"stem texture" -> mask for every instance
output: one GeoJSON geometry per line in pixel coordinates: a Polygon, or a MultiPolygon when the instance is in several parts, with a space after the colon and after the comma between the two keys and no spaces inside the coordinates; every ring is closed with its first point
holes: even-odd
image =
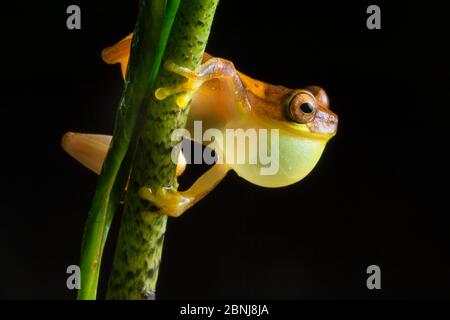
{"type": "MultiPolygon", "coordinates": [[[[177,187],[177,183],[175,175],[175,165],[171,160],[171,150],[179,141],[171,141],[171,134],[176,128],[184,127],[189,107],[182,110],[176,105],[176,95],[159,102],[153,95],[156,88],[176,85],[182,83],[186,79],[160,68],[153,90],[149,91],[151,98],[146,108],[142,124],[125,202],[123,215],[112,269],[109,281],[107,295],[107,299],[154,299],[167,221],[167,217],[154,213],[150,219],[143,220],[141,213],[147,211],[155,212],[157,209],[152,204],[138,196],[138,190],[142,187],[148,187],[153,190],[170,185],[177,187]]],[[[205,49],[218,0],[181,0],[164,55],[163,61],[170,60],[178,65],[194,70],[200,63],[205,49]]]]}

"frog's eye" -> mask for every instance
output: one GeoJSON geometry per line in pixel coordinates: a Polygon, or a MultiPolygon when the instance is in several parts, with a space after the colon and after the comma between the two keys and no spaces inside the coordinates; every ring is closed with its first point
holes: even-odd
{"type": "Polygon", "coordinates": [[[289,103],[288,113],[290,118],[295,122],[303,124],[308,122],[312,120],[316,112],[316,102],[314,97],[308,93],[304,92],[296,93],[292,98],[289,103]]]}

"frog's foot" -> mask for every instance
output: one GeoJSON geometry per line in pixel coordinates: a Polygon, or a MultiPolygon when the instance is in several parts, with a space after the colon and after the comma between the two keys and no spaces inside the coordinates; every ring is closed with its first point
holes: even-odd
{"type": "Polygon", "coordinates": [[[192,71],[188,69],[175,64],[170,61],[166,61],[165,65],[165,69],[169,71],[179,75],[187,79],[184,83],[175,86],[167,87],[162,87],[158,88],[155,92],[155,96],[158,100],[162,100],[177,93],[181,93],[176,100],[178,107],[182,109],[186,107],[191,99],[194,92],[202,85],[203,81],[199,74],[195,71],[192,71]]]}
{"type": "MultiPolygon", "coordinates": [[[[153,192],[150,188],[144,187],[139,190],[140,197],[149,201],[157,207],[159,208],[159,213],[174,217],[178,217],[188,209],[203,198],[214,189],[225,176],[230,169],[229,167],[224,164],[216,164],[197,179],[189,189],[184,191],[178,191],[173,188],[161,188],[153,192]]],[[[143,218],[145,222],[154,217],[154,213],[148,212],[143,212],[143,218]]]]}
{"type": "MultiPolygon", "coordinates": [[[[149,201],[159,209],[159,213],[174,217],[178,217],[183,213],[190,207],[191,199],[183,195],[172,187],[164,188],[160,188],[153,192],[150,188],[144,187],[139,190],[140,197],[144,199],[149,201]]],[[[146,220],[146,217],[154,213],[149,212],[143,212],[143,219],[146,220]]]]}

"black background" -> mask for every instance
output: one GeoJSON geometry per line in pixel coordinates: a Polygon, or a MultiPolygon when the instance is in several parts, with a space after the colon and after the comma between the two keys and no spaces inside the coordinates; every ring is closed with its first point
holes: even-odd
{"type": "MultiPolygon", "coordinates": [[[[382,9],[382,30],[366,29],[366,9],[372,2],[274,1],[237,1],[223,0],[219,6],[207,50],[214,55],[232,60],[240,70],[258,79],[291,87],[301,87],[314,84],[324,87],[340,120],[338,134],[331,141],[315,170],[300,183],[282,189],[266,189],[253,186],[232,173],[210,195],[180,218],[169,220],[158,286],[158,299],[206,298],[332,299],[363,298],[450,298],[449,152],[448,146],[450,79],[449,48],[450,32],[444,6],[430,1],[421,4],[376,2],[382,9]],[[382,273],[382,290],[370,291],[366,288],[366,267],[373,264],[379,265],[382,273]]],[[[100,58],[101,49],[112,44],[133,30],[138,1],[102,1],[98,0],[2,5],[2,93],[0,105],[2,144],[2,198],[0,204],[0,298],[74,299],[76,293],[66,289],[66,266],[79,263],[79,248],[85,219],[96,184],[96,176],[71,159],[58,145],[65,130],[111,134],[114,117],[122,86],[119,68],[105,65],[100,58]],[[82,30],[66,29],[66,7],[71,4],[79,4],[82,11],[82,30]]],[[[117,219],[105,255],[100,294],[103,298],[119,221],[117,219]]],[[[186,186],[196,178],[199,170],[190,169],[180,181],[186,186]]]]}

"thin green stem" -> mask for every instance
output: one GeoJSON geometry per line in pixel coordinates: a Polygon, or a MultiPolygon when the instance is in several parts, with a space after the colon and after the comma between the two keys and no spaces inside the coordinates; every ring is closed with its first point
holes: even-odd
{"type": "Polygon", "coordinates": [[[130,174],[132,160],[135,148],[139,116],[149,100],[149,91],[153,86],[172,25],[175,14],[180,0],[141,0],[139,15],[135,31],[124,89],[117,114],[112,143],[102,170],[86,223],[82,243],[80,269],[81,267],[81,287],[78,293],[78,299],[96,299],[100,265],[104,247],[113,216],[119,205],[127,181],[130,174]]]}
{"type": "MultiPolygon", "coordinates": [[[[130,179],[113,265],[108,287],[107,298],[112,299],[154,299],[167,219],[167,217],[154,213],[151,219],[142,220],[141,212],[156,210],[151,204],[138,196],[138,190],[144,186],[149,187],[153,190],[170,185],[177,186],[175,174],[175,166],[171,160],[171,149],[179,142],[170,140],[173,130],[184,127],[189,107],[181,111],[175,103],[176,95],[161,101],[154,99],[154,90],[148,94],[152,97],[146,108],[133,165],[133,172],[130,179]]],[[[218,0],[183,0],[180,4],[164,56],[163,61],[169,60],[181,66],[194,70],[200,63],[205,49],[218,0]]],[[[160,69],[154,88],[177,85],[185,80],[179,76],[160,69]]]]}

